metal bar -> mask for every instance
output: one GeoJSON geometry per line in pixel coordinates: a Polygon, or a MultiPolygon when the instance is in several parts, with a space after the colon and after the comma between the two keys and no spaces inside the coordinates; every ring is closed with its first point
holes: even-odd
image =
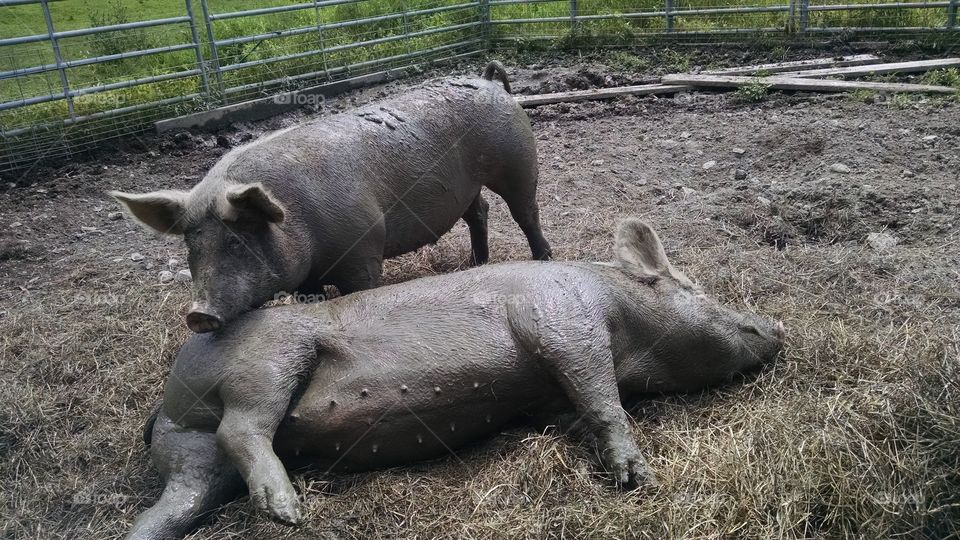
{"type": "Polygon", "coordinates": [[[55,31],[53,22],[49,7],[48,0],[41,0],[41,6],[49,38],[51,44],[63,91],[64,98],[67,102],[68,113],[71,118],[75,118],[74,104],[71,96],[65,67],[64,67],[58,40],[55,36],[55,31]]]}
{"type": "Polygon", "coordinates": [[[960,7],[960,0],[952,0],[947,10],[947,19],[946,28],[953,28],[957,26],[957,19],[958,7],[960,7]]]}
{"type": "Polygon", "coordinates": [[[0,72],[0,80],[28,75],[32,75],[57,70],[61,67],[66,68],[72,68],[124,59],[134,58],[156,54],[171,52],[194,48],[194,44],[180,44],[142,50],[125,52],[82,59],[61,61],[61,65],[53,64],[48,64],[26,68],[21,68],[8,71],[0,72]]]}
{"type": "MultiPolygon", "coordinates": [[[[298,35],[310,33],[316,30],[317,26],[310,26],[259,34],[232,38],[216,41],[217,45],[221,46],[245,43],[298,35]]],[[[345,28],[376,22],[383,22],[402,18],[403,14],[391,14],[367,18],[324,24],[321,29],[326,30],[345,28]]],[[[478,6],[479,1],[407,12],[407,16],[417,16],[470,8],[478,6]]]]}
{"type": "Polygon", "coordinates": [[[672,13],[674,12],[674,5],[673,0],[665,0],[665,7],[664,11],[665,15],[665,28],[666,32],[671,33],[674,31],[674,17],[672,13]]]}
{"type": "Polygon", "coordinates": [[[930,2],[901,2],[895,3],[853,4],[827,5],[819,5],[807,7],[809,11],[832,11],[849,10],[872,9],[894,9],[917,8],[928,8],[945,7],[949,6],[950,1],[932,1],[930,2]]]}
{"type": "MultiPolygon", "coordinates": [[[[739,13],[789,12],[789,5],[774,6],[743,8],[715,8],[680,10],[671,11],[670,15],[674,17],[739,13]]],[[[663,17],[667,16],[667,11],[651,11],[647,12],[624,13],[600,15],[579,15],[578,20],[597,20],[623,18],[652,18],[663,17]]],[[[570,20],[566,17],[544,17],[542,18],[498,19],[491,20],[491,24],[517,24],[532,23],[565,22],[570,20]]]]}
{"type": "Polygon", "coordinates": [[[323,70],[326,75],[326,78],[329,82],[330,78],[328,68],[328,63],[325,48],[324,38],[323,23],[320,3],[318,0],[314,0],[316,24],[317,26],[318,42],[323,70]]]}
{"type": "Polygon", "coordinates": [[[810,0],[800,0],[800,32],[806,32],[809,27],[810,0]]]}
{"type": "MultiPolygon", "coordinates": [[[[337,73],[348,72],[380,63],[386,63],[409,58],[413,58],[447,50],[468,46],[481,44],[481,40],[470,40],[417,51],[375,60],[366,61],[346,66],[341,66],[329,69],[329,73],[337,73]]],[[[295,80],[309,79],[325,73],[325,71],[316,71],[290,77],[286,77],[228,88],[225,93],[237,93],[261,88],[265,86],[283,84],[295,80]]],[[[482,50],[479,50],[463,54],[473,54],[482,50]]]]}
{"type": "Polygon", "coordinates": [[[20,5],[36,4],[40,3],[40,0],[0,0],[0,7],[6,7],[20,5]]]}
{"type": "Polygon", "coordinates": [[[5,102],[0,102],[0,110],[12,109],[30,105],[54,101],[61,99],[70,98],[124,88],[199,75],[200,71],[195,69],[185,71],[128,80],[107,84],[73,90],[69,90],[66,95],[58,94],[52,94],[5,102]]]}
{"type": "Polygon", "coordinates": [[[795,33],[797,29],[796,24],[796,15],[797,17],[796,8],[796,0],[789,0],[789,5],[788,18],[785,30],[788,33],[795,33]]]}
{"type": "Polygon", "coordinates": [[[221,20],[244,17],[256,16],[309,9],[318,6],[324,7],[349,4],[362,2],[364,0],[328,0],[310,3],[306,3],[281,6],[215,14],[210,15],[212,20],[221,20]]]}
{"type": "Polygon", "coordinates": [[[219,58],[218,49],[218,44],[215,38],[207,0],[201,0],[201,6],[207,35],[210,49],[211,59],[217,83],[217,90],[221,101],[224,105],[226,103],[225,99],[224,88],[222,77],[222,71],[219,58]]]}
{"type": "MultiPolygon", "coordinates": [[[[479,25],[478,21],[473,22],[435,28],[411,33],[407,35],[399,34],[365,41],[355,42],[325,48],[325,52],[337,52],[354,48],[391,42],[410,37],[418,37],[468,28],[479,25]]],[[[244,62],[222,66],[220,71],[227,72],[276,62],[287,61],[312,56],[322,52],[317,49],[313,50],[244,62]]]]}
{"type": "Polygon", "coordinates": [[[481,23],[480,34],[481,39],[485,47],[489,47],[490,37],[490,0],[479,0],[479,18],[481,23]]]}
{"type": "Polygon", "coordinates": [[[194,93],[156,101],[134,105],[126,107],[93,113],[87,115],[79,116],[73,119],[65,119],[59,122],[54,122],[14,129],[5,132],[5,136],[11,138],[35,131],[68,126],[92,120],[111,117],[132,112],[136,112],[197,99],[203,96],[198,93],[194,93]]]}
{"type": "MultiPolygon", "coordinates": [[[[177,17],[127,23],[80,29],[55,32],[52,37],[58,39],[71,38],[110,32],[182,23],[189,22],[186,16],[177,17]]],[[[49,34],[36,34],[38,35],[24,36],[12,38],[0,39],[0,46],[16,45],[49,40],[51,37],[49,34]]]]}
{"type": "Polygon", "coordinates": [[[192,43],[195,52],[197,67],[200,70],[204,96],[210,97],[210,90],[209,81],[207,73],[201,44],[198,32],[192,4],[192,0],[185,0],[185,6],[187,15],[190,19],[190,28],[192,43]]]}
{"type": "Polygon", "coordinates": [[[569,0],[570,24],[570,29],[572,33],[576,33],[578,30],[578,5],[577,0],[569,0]]]}
{"type": "Polygon", "coordinates": [[[410,34],[409,21],[406,6],[406,0],[400,0],[400,7],[402,15],[402,23],[403,33],[405,37],[405,45],[407,53],[411,53],[411,46],[409,34],[410,34]]]}

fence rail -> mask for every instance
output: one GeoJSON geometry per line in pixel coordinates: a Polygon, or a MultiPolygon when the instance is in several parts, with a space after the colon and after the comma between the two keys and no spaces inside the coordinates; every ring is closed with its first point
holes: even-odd
{"type": "Polygon", "coordinates": [[[154,121],[299,88],[400,67],[476,53],[497,44],[540,39],[618,36],[621,41],[636,36],[709,36],[722,40],[738,34],[776,34],[800,38],[836,32],[909,33],[947,32],[960,34],[957,18],[959,0],[835,3],[828,0],[377,0],[321,0],[243,10],[213,10],[215,0],[169,0],[173,15],[135,21],[125,20],[121,3],[112,4],[114,19],[102,19],[84,28],[57,29],[60,22],[51,0],[0,0],[0,172],[15,170],[96,146],[110,139],[149,129],[154,121]],[[19,27],[6,21],[23,21],[24,35],[9,35],[19,27]]]}

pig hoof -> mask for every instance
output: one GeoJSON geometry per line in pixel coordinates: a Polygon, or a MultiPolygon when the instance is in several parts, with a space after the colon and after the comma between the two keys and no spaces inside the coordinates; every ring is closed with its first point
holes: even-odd
{"type": "Polygon", "coordinates": [[[655,475],[639,452],[629,452],[623,453],[610,451],[613,455],[605,460],[606,469],[612,476],[615,482],[623,489],[632,490],[642,486],[657,486],[658,482],[655,475]]]}
{"type": "Polygon", "coordinates": [[[276,487],[265,485],[256,490],[251,490],[251,496],[256,507],[278,521],[290,525],[297,525],[300,521],[299,505],[296,493],[291,486],[276,487]]]}

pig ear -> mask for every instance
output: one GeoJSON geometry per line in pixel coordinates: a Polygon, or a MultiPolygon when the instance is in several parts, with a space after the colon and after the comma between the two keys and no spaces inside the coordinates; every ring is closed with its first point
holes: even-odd
{"type": "Polygon", "coordinates": [[[279,223],[284,220],[285,213],[283,208],[262,184],[254,183],[231,187],[227,192],[226,197],[231,206],[242,214],[252,214],[262,218],[269,222],[279,223]]]}
{"type": "Polygon", "coordinates": [[[640,219],[630,218],[620,224],[615,237],[615,258],[622,266],[632,268],[648,275],[664,278],[672,278],[685,285],[694,286],[685,275],[674,268],[669,261],[659,238],[657,234],[650,225],[640,219]]]}
{"type": "Polygon", "coordinates": [[[188,193],[183,191],[166,190],[142,194],[135,194],[113,191],[108,193],[124,206],[133,217],[143,224],[161,233],[168,234],[183,234],[183,224],[181,219],[185,210],[185,203],[188,193]]]}

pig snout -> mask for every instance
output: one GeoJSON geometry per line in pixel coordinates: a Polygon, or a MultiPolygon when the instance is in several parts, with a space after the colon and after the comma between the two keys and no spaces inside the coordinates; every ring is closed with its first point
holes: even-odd
{"type": "Polygon", "coordinates": [[[190,330],[196,333],[202,333],[214,331],[220,329],[224,323],[224,318],[208,305],[200,302],[194,302],[186,317],[186,323],[190,330]]]}
{"type": "Polygon", "coordinates": [[[777,320],[774,325],[773,333],[782,343],[785,339],[786,335],[783,321],[777,320]]]}

